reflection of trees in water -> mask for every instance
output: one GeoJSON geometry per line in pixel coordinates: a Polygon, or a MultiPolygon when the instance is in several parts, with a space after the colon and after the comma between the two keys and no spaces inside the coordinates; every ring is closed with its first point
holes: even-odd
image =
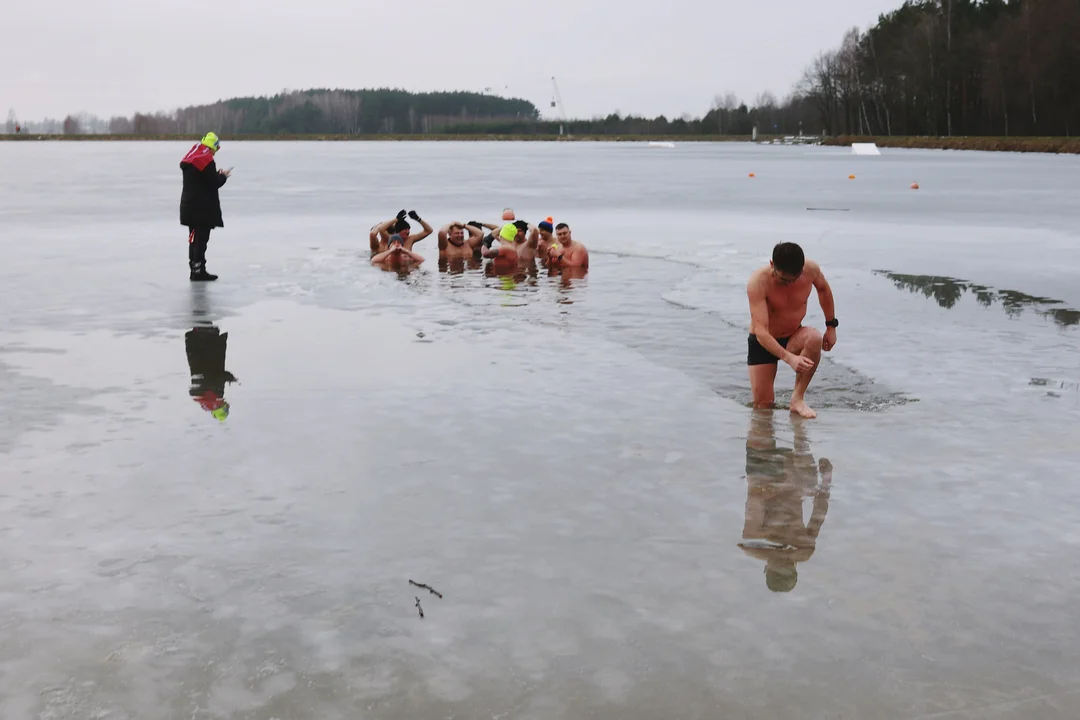
{"type": "Polygon", "coordinates": [[[1063,308],[1058,309],[1045,310],[1044,314],[1052,318],[1057,323],[1062,326],[1073,326],[1080,325],[1080,311],[1063,308]]]}
{"type": "Polygon", "coordinates": [[[998,302],[1009,317],[1018,317],[1024,309],[1031,308],[1040,315],[1051,318],[1059,326],[1066,327],[1080,325],[1080,311],[1064,308],[1048,308],[1039,306],[1060,305],[1062,301],[1044,297],[1035,296],[1012,290],[999,290],[958,279],[940,276],[904,274],[875,269],[874,273],[889,278],[898,289],[916,293],[935,300],[939,306],[948,309],[953,308],[966,291],[971,293],[979,304],[987,308],[998,302]]]}

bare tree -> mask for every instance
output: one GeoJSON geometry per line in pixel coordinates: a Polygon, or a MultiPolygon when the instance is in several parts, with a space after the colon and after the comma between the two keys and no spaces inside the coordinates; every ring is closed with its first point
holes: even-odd
{"type": "Polygon", "coordinates": [[[133,132],[133,128],[131,120],[125,117],[119,116],[115,116],[109,119],[108,130],[110,134],[129,134],[133,132]]]}
{"type": "Polygon", "coordinates": [[[716,112],[717,130],[718,134],[723,134],[726,127],[730,133],[731,127],[731,114],[740,106],[740,102],[736,94],[732,92],[727,92],[723,94],[718,93],[714,97],[711,109],[716,112]]]}

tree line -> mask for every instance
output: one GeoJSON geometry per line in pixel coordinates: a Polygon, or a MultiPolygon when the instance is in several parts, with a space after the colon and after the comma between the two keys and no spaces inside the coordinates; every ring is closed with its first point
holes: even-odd
{"type": "MultiPolygon", "coordinates": [[[[757,126],[763,133],[795,131],[804,126],[816,128],[812,105],[796,96],[781,104],[770,93],[762,93],[751,107],[732,94],[718,95],[711,108],[702,118],[685,114],[678,118],[627,115],[616,111],[605,116],[563,121],[542,119],[538,108],[527,100],[466,92],[414,93],[398,90],[306,90],[281,93],[272,97],[242,97],[166,112],[116,116],[106,120],[87,113],[23,124],[23,132],[74,135],[85,134],[144,135],[201,134],[212,128],[221,135],[386,134],[486,134],[534,136],[567,134],[572,135],[750,135],[757,126]]],[[[13,132],[15,121],[12,111],[7,132],[13,132]]]]}
{"type": "Polygon", "coordinates": [[[837,49],[821,54],[808,68],[795,94],[814,105],[822,132],[830,134],[954,136],[1070,136],[1080,130],[1080,6],[1077,0],[908,0],[898,9],[882,16],[866,33],[851,29],[837,49]]]}
{"type": "Polygon", "coordinates": [[[1072,136],[1080,122],[1080,0],[906,0],[898,10],[882,15],[868,31],[848,30],[838,48],[819,54],[784,100],[764,92],[749,105],[730,93],[717,94],[705,115],[674,118],[625,115],[616,111],[604,117],[560,121],[542,118],[539,109],[528,100],[469,92],[412,93],[394,89],[284,91],[271,97],[243,97],[161,113],[102,119],[85,114],[23,125],[27,132],[198,135],[211,128],[221,134],[379,134],[632,135],[751,135],[755,129],[765,135],[992,136],[1072,136]]]}
{"type": "Polygon", "coordinates": [[[109,132],[145,134],[199,133],[210,127],[220,134],[403,134],[438,132],[446,126],[461,123],[536,120],[540,113],[533,104],[525,100],[468,92],[413,93],[396,89],[335,90],[311,89],[298,91],[285,91],[271,97],[247,97],[230,99],[207,105],[186,107],[169,114],[136,114],[131,118],[115,117],[109,120],[109,132]]]}

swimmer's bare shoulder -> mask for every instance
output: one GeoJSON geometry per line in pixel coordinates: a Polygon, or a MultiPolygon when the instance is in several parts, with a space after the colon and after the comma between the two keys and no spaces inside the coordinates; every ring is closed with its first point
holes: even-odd
{"type": "Polygon", "coordinates": [[[768,285],[767,281],[770,271],[770,266],[765,266],[752,272],[747,283],[747,293],[752,296],[767,291],[768,285]]]}

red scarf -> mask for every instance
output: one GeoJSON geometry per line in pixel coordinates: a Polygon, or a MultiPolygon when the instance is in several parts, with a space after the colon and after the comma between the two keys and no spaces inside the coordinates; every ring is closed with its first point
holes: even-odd
{"type": "Polygon", "coordinates": [[[192,165],[199,171],[203,171],[214,158],[213,151],[207,146],[200,143],[194,145],[181,162],[182,164],[186,163],[192,165]]]}

